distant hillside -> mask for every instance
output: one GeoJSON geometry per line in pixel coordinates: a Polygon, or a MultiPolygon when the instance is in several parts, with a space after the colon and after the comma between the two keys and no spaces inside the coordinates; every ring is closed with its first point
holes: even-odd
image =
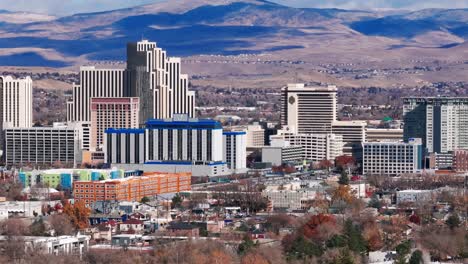
{"type": "Polygon", "coordinates": [[[452,48],[468,39],[468,9],[442,10],[434,9],[415,12],[387,15],[377,12],[330,9],[293,8],[259,0],[172,0],[149,5],[112,11],[75,15],[59,18],[33,16],[29,14],[0,12],[0,50],[0,65],[53,66],[57,67],[82,64],[89,60],[123,60],[125,56],[125,43],[145,38],[157,41],[159,45],[170,50],[171,55],[187,56],[202,54],[211,54],[234,55],[246,53],[271,53],[288,50],[305,52],[310,48],[327,42],[340,44],[344,41],[375,41],[380,46],[385,45],[390,49],[409,46],[413,47],[452,48]],[[2,16],[16,16],[16,20],[2,20],[2,16]],[[35,48],[34,52],[26,52],[26,48],[35,48]],[[377,41],[372,37],[383,37],[377,41]],[[37,20],[29,21],[25,18],[37,20]]]}

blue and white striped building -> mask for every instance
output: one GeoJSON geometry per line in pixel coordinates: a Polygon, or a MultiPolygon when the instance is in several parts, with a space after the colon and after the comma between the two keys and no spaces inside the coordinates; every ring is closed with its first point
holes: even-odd
{"type": "Polygon", "coordinates": [[[107,129],[106,134],[106,159],[107,163],[127,169],[137,169],[143,166],[147,170],[152,170],[164,172],[180,172],[189,171],[195,176],[217,176],[229,174],[229,169],[224,159],[223,129],[218,121],[190,118],[186,115],[174,115],[174,118],[161,120],[147,120],[145,129],[107,129]]]}

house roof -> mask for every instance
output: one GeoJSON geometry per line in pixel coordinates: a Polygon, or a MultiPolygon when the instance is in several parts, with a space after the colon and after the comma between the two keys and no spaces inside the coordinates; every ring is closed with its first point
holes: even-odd
{"type": "Polygon", "coordinates": [[[188,223],[182,222],[171,222],[167,228],[166,226],[166,229],[183,230],[189,230],[196,229],[197,227],[188,223]]]}
{"type": "Polygon", "coordinates": [[[130,225],[143,224],[143,221],[136,219],[130,219],[122,223],[125,224],[130,225]]]}

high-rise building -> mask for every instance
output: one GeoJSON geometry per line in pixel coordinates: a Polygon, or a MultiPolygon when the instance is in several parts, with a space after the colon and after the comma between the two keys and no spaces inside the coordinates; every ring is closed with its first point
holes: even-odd
{"type": "Polygon", "coordinates": [[[119,98],[91,98],[91,149],[96,150],[102,148],[104,143],[105,130],[112,128],[138,128],[139,124],[139,97],[121,97],[119,98]]]}
{"type": "Polygon", "coordinates": [[[337,113],[337,89],[335,86],[323,87],[305,87],[304,84],[290,84],[281,90],[281,122],[283,126],[287,126],[293,128],[300,134],[314,134],[323,133],[327,134],[332,132],[332,123],[336,121],[337,113]]]}
{"type": "Polygon", "coordinates": [[[79,128],[75,124],[67,125],[58,123],[51,127],[14,128],[9,128],[5,129],[5,156],[6,164],[10,166],[17,165],[23,165],[27,164],[48,166],[59,162],[61,165],[70,167],[80,163],[81,159],[80,138],[79,128]]]}
{"type": "Polygon", "coordinates": [[[141,168],[144,164],[149,170],[156,171],[166,170],[182,172],[186,170],[192,172],[196,176],[215,176],[221,174],[226,174],[228,170],[226,165],[223,161],[223,131],[220,123],[212,120],[205,120],[190,118],[186,115],[179,115],[175,114],[174,118],[161,120],[151,120],[147,121],[145,129],[108,129],[106,132],[105,150],[107,163],[119,166],[129,170],[141,168]]]}
{"type": "Polygon", "coordinates": [[[468,98],[432,97],[426,97],[424,98],[405,98],[403,111],[404,117],[404,139],[407,140],[410,138],[422,138],[423,144],[429,153],[446,153],[451,152],[457,149],[468,149],[468,98]]]}
{"type": "Polygon", "coordinates": [[[73,99],[67,103],[67,121],[91,121],[91,98],[139,97],[140,105],[139,121],[144,122],[149,119],[155,118],[160,119],[171,118],[175,114],[187,114],[191,117],[195,117],[195,93],[188,90],[189,83],[187,75],[182,74],[180,58],[169,58],[164,50],[157,47],[156,43],[145,40],[135,43],[128,43],[127,48],[127,69],[97,69],[93,67],[80,67],[80,84],[73,84],[73,99]]]}
{"type": "Polygon", "coordinates": [[[362,145],[366,140],[366,129],[367,123],[364,121],[335,121],[332,126],[332,130],[333,134],[342,136],[344,145],[343,150],[343,154],[348,156],[352,156],[360,160],[362,157],[362,145]]]}
{"type": "Polygon", "coordinates": [[[235,172],[239,173],[241,172],[245,172],[247,168],[246,159],[247,161],[247,145],[246,132],[238,132],[230,131],[223,133],[223,146],[224,151],[223,156],[223,161],[227,163],[228,168],[235,172]]]}
{"type": "Polygon", "coordinates": [[[15,79],[10,76],[0,76],[0,146],[2,150],[3,148],[4,134],[2,129],[9,128],[28,128],[32,126],[33,122],[33,109],[32,111],[33,104],[32,100],[33,96],[32,87],[32,80],[29,76],[23,79],[15,79]]]}
{"type": "Polygon", "coordinates": [[[423,148],[421,139],[410,139],[408,143],[402,142],[368,142],[364,143],[363,156],[363,175],[375,175],[398,176],[402,174],[411,174],[416,173],[422,169],[423,169],[423,148]]]}
{"type": "Polygon", "coordinates": [[[127,75],[125,69],[98,69],[93,66],[89,66],[85,67],[81,67],[79,75],[80,79],[80,84],[73,84],[73,91],[72,100],[67,103],[67,122],[82,121],[91,121],[91,98],[107,98],[124,97],[129,96],[130,92],[127,85],[127,75]]]}

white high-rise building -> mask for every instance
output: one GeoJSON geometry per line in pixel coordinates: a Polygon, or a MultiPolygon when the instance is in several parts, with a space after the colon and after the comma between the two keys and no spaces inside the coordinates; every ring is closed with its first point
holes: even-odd
{"type": "Polygon", "coordinates": [[[332,129],[332,123],[336,121],[337,111],[337,102],[336,98],[337,94],[337,89],[335,86],[323,87],[305,87],[304,84],[290,84],[281,90],[281,122],[283,126],[287,126],[294,129],[300,134],[308,134],[331,133],[332,129]]]}
{"type": "Polygon", "coordinates": [[[73,84],[73,99],[67,103],[67,121],[91,121],[90,98],[140,97],[139,121],[143,123],[152,118],[161,119],[172,118],[174,114],[186,114],[191,117],[195,117],[195,93],[188,90],[189,83],[187,74],[182,74],[180,58],[169,58],[164,50],[157,47],[156,43],[145,40],[135,43],[128,43],[127,48],[127,69],[98,69],[94,67],[80,67],[80,84],[73,84]]]}
{"type": "Polygon", "coordinates": [[[247,158],[247,150],[246,152],[247,145],[246,132],[227,131],[223,133],[223,147],[224,151],[223,156],[224,156],[223,160],[232,171],[238,173],[245,172],[247,168],[246,160],[247,158]]]}
{"type": "Polygon", "coordinates": [[[3,151],[4,132],[3,129],[8,128],[27,128],[32,127],[33,123],[33,91],[32,80],[29,76],[23,79],[15,79],[10,76],[0,76],[0,147],[3,151]]]}
{"type": "Polygon", "coordinates": [[[80,84],[73,84],[73,94],[72,101],[67,102],[67,122],[73,122],[77,121],[84,122],[91,122],[91,98],[101,97],[103,98],[124,97],[129,94],[128,88],[126,91],[126,73],[124,69],[98,69],[92,66],[88,66],[86,67],[81,67],[79,75],[80,77],[80,84]]]}
{"type": "Polygon", "coordinates": [[[423,144],[429,153],[446,153],[454,151],[458,149],[468,149],[468,98],[464,97],[455,98],[449,97],[427,97],[423,98],[405,98],[403,111],[404,113],[404,139],[407,140],[410,138],[422,138],[423,144]]]}

